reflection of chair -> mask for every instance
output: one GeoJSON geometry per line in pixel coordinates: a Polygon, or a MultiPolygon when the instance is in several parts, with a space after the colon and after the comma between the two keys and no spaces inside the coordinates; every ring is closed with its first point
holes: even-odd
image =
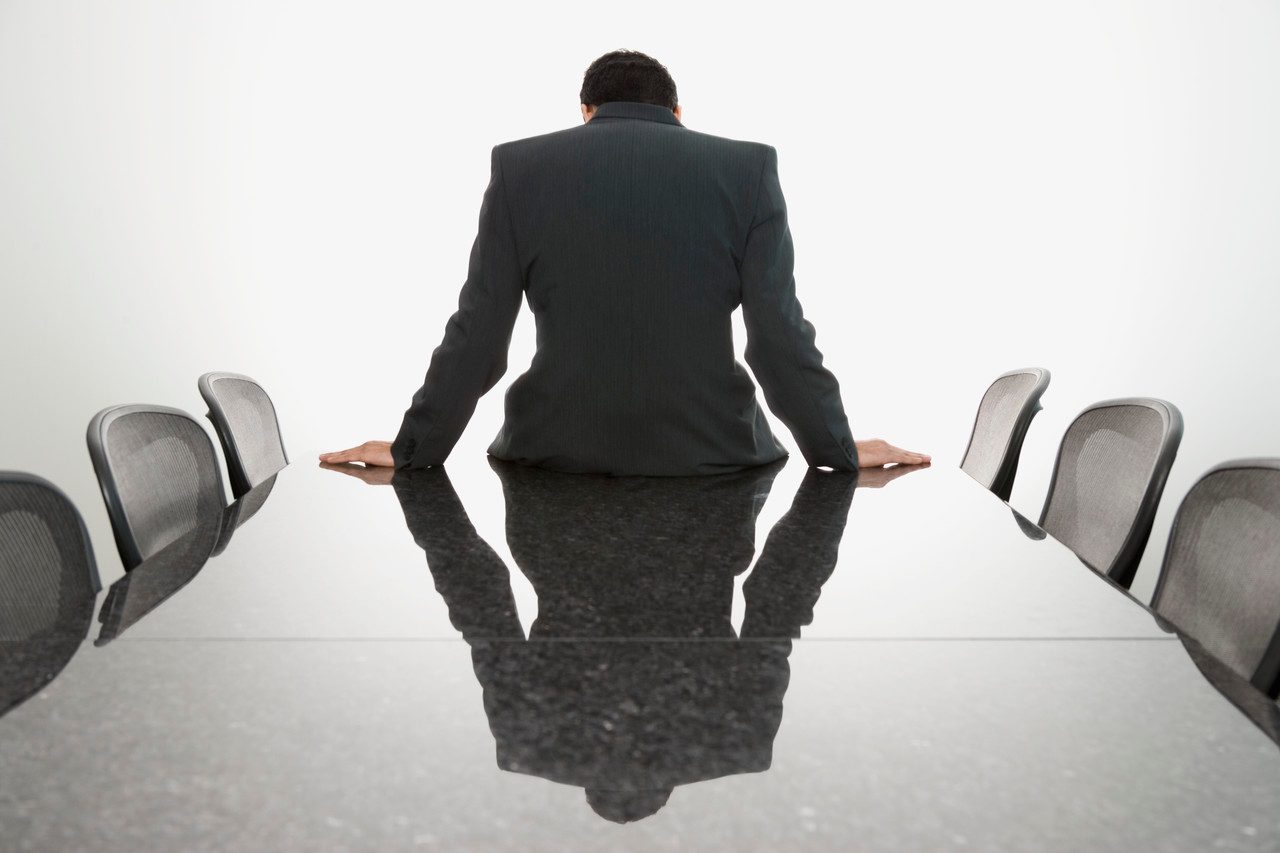
{"type": "Polygon", "coordinates": [[[980,403],[967,449],[960,468],[1003,500],[1009,500],[1017,470],[1022,446],[1031,421],[1041,409],[1040,400],[1050,381],[1050,371],[1040,368],[1027,368],[1002,374],[987,390],[980,403]]]}
{"type": "Polygon", "coordinates": [[[114,639],[192,581],[210,559],[226,548],[233,533],[260,510],[274,487],[275,475],[227,507],[216,523],[203,523],[149,557],[111,586],[99,614],[102,627],[95,644],[101,646],[114,639]]]}
{"type": "Polygon", "coordinates": [[[1180,639],[1189,656],[1209,683],[1234,705],[1274,742],[1280,745],[1280,708],[1272,697],[1257,689],[1250,681],[1241,677],[1229,667],[1204,649],[1198,642],[1186,635],[1180,635],[1180,639]]]}
{"type": "Polygon", "coordinates": [[[90,542],[79,512],[62,492],[40,477],[16,472],[0,472],[0,716],[40,690],[65,667],[80,645],[91,622],[94,602],[100,585],[90,542]]]}
{"type": "Polygon", "coordinates": [[[1047,538],[1045,531],[1032,522],[1012,507],[1009,507],[1019,528],[1030,539],[1036,541],[1041,541],[1047,538]]]}
{"type": "Polygon", "coordinates": [[[219,538],[221,525],[201,524],[140,563],[110,587],[98,618],[102,625],[95,645],[105,645],[156,608],[190,582],[207,563],[219,538]]]}
{"type": "Polygon", "coordinates": [[[1061,444],[1039,526],[1070,548],[1087,564],[1127,589],[1131,584],[1146,545],[1162,493],[1183,433],[1182,418],[1177,408],[1168,402],[1145,397],[1104,401],[1088,407],[1069,426],[1061,444]]]}
{"type": "Polygon", "coordinates": [[[1256,688],[1275,698],[1280,687],[1280,459],[1250,459],[1227,462],[1209,470],[1190,490],[1178,510],[1151,605],[1160,614],[1242,678],[1250,680],[1256,688]]]}
{"type": "Polygon", "coordinates": [[[288,463],[274,406],[266,392],[251,378],[237,374],[216,372],[203,374],[198,381],[199,390],[209,408],[208,416],[214,425],[224,450],[233,493],[237,499],[285,467],[288,463]]]}
{"type": "Polygon", "coordinates": [[[228,545],[234,532],[258,512],[269,496],[274,487],[277,475],[273,474],[227,507],[223,515],[220,534],[213,551],[215,556],[223,552],[228,545]]]}
{"type": "Polygon", "coordinates": [[[224,507],[224,493],[213,444],[204,430],[188,413],[166,407],[132,405],[106,408],[91,420],[87,437],[89,450],[111,521],[124,567],[128,570],[203,523],[217,524],[224,507]]]}

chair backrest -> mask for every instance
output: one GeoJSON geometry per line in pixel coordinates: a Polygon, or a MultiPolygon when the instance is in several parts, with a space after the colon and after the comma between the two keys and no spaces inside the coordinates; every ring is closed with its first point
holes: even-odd
{"type": "Polygon", "coordinates": [[[209,408],[209,415],[224,449],[233,494],[238,498],[285,467],[288,463],[274,406],[270,398],[258,383],[249,377],[231,373],[216,372],[205,374],[198,379],[199,390],[209,408]]]}
{"type": "Polygon", "coordinates": [[[226,503],[213,442],[198,422],[184,411],[160,406],[130,405],[107,408],[96,415],[90,423],[86,441],[112,524],[123,565],[127,571],[202,523],[217,524],[226,503]]]}
{"type": "Polygon", "coordinates": [[[1062,440],[1039,525],[1074,551],[1083,561],[1127,589],[1131,584],[1146,545],[1167,477],[1175,458],[1183,430],[1182,414],[1170,402],[1149,398],[1128,398],[1099,402],[1085,409],[1069,426],[1062,440]]]}
{"type": "Polygon", "coordinates": [[[1025,368],[1004,373],[994,381],[982,398],[961,467],[968,474],[1003,500],[1009,500],[1017,469],[1023,442],[1032,419],[1041,409],[1040,400],[1050,381],[1050,371],[1040,368],[1025,368]]]}
{"type": "Polygon", "coordinates": [[[1275,698],[1280,674],[1280,459],[1238,459],[1216,466],[1199,479],[1184,498],[1175,517],[1161,571],[1151,603],[1154,609],[1232,670],[1275,698]]]}
{"type": "Polygon", "coordinates": [[[0,716],[38,692],[62,669],[80,647],[92,621],[95,600],[101,585],[88,535],[78,510],[60,490],[42,478],[19,472],[0,472],[0,716]]]}
{"type": "Polygon", "coordinates": [[[57,487],[40,477],[20,472],[0,471],[0,640],[28,639],[55,628],[66,605],[86,597],[91,600],[101,588],[91,544],[81,516],[70,500],[57,487]]]}

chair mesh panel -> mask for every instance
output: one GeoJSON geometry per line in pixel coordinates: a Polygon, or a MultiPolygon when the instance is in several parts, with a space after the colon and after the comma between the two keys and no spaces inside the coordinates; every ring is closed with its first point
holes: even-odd
{"type": "MultiPolygon", "coordinates": [[[[91,609],[95,595],[91,555],[87,549],[78,515],[64,497],[41,484],[26,482],[0,482],[0,640],[9,641],[47,637],[66,629],[68,621],[91,609]]],[[[87,624],[79,627],[79,636],[83,636],[87,624]]]]}
{"type": "Polygon", "coordinates": [[[80,647],[92,620],[98,579],[78,513],[63,496],[42,483],[0,478],[0,717],[45,687],[63,668],[80,647]]]}
{"type": "Polygon", "coordinates": [[[1069,427],[1060,452],[1058,473],[1041,526],[1098,571],[1108,571],[1116,559],[1136,521],[1157,463],[1164,433],[1163,422],[1158,412],[1144,406],[1122,405],[1088,410],[1069,427]]]}
{"type": "Polygon", "coordinates": [[[1280,470],[1241,468],[1215,472],[1202,479],[1184,499],[1166,557],[1156,610],[1246,680],[1255,673],[1280,619],[1280,470]]]}
{"type": "Polygon", "coordinates": [[[49,525],[39,516],[27,510],[17,510],[0,515],[0,582],[5,587],[0,602],[0,626],[5,640],[33,636],[55,625],[58,613],[58,592],[61,578],[59,553],[49,525]]]}
{"type": "Polygon", "coordinates": [[[144,559],[195,528],[202,519],[217,518],[223,510],[220,475],[210,439],[198,424],[187,418],[160,412],[134,412],[119,417],[109,425],[104,444],[111,473],[117,487],[129,528],[144,559]]]}
{"type": "MultiPolygon", "coordinates": [[[[254,382],[224,376],[210,383],[213,393],[235,443],[223,442],[229,447],[233,446],[249,487],[255,486],[285,467],[287,461],[272,402],[264,390],[254,382]]],[[[229,464],[236,464],[229,459],[229,464]]]]}
{"type": "Polygon", "coordinates": [[[1004,463],[1011,439],[1017,430],[1019,417],[1038,381],[1038,377],[1030,372],[999,378],[988,389],[980,404],[971,441],[961,466],[963,470],[985,487],[990,489],[1004,463]]]}

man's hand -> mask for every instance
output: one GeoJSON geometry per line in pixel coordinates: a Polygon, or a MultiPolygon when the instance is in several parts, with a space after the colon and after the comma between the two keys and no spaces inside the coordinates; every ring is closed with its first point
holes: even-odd
{"type": "Polygon", "coordinates": [[[324,453],[319,456],[320,462],[329,464],[348,463],[361,463],[371,466],[377,466],[394,468],[395,464],[391,454],[391,442],[383,441],[368,441],[356,447],[337,452],[324,453]]]}
{"type": "Polygon", "coordinates": [[[931,462],[931,457],[926,454],[902,450],[880,439],[855,441],[860,468],[875,468],[890,464],[913,465],[918,465],[931,462]]]}

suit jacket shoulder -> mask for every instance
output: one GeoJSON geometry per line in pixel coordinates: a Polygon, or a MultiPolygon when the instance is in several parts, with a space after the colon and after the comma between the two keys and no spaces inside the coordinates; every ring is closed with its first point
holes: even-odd
{"type": "Polygon", "coordinates": [[[559,197],[565,186],[582,187],[623,163],[630,163],[650,180],[655,198],[671,198],[673,194],[699,197],[703,222],[709,214],[730,231],[725,235],[735,257],[740,255],[757,201],[766,162],[775,148],[764,143],[715,135],[673,124],[639,120],[614,121],[594,128],[590,122],[551,132],[500,142],[493,149],[521,235],[521,256],[532,259],[540,230],[559,221],[549,217],[548,202],[559,197]],[[655,171],[656,163],[663,163],[662,172],[655,171]]]}
{"type": "MultiPolygon", "coordinates": [[[[719,155],[728,164],[744,165],[758,172],[769,153],[776,150],[772,145],[756,141],[735,139],[708,133],[677,125],[658,125],[676,132],[672,139],[677,140],[681,147],[705,155],[719,155]]],[[[505,164],[520,165],[552,152],[574,149],[591,129],[585,124],[497,143],[494,147],[505,164]]]]}

